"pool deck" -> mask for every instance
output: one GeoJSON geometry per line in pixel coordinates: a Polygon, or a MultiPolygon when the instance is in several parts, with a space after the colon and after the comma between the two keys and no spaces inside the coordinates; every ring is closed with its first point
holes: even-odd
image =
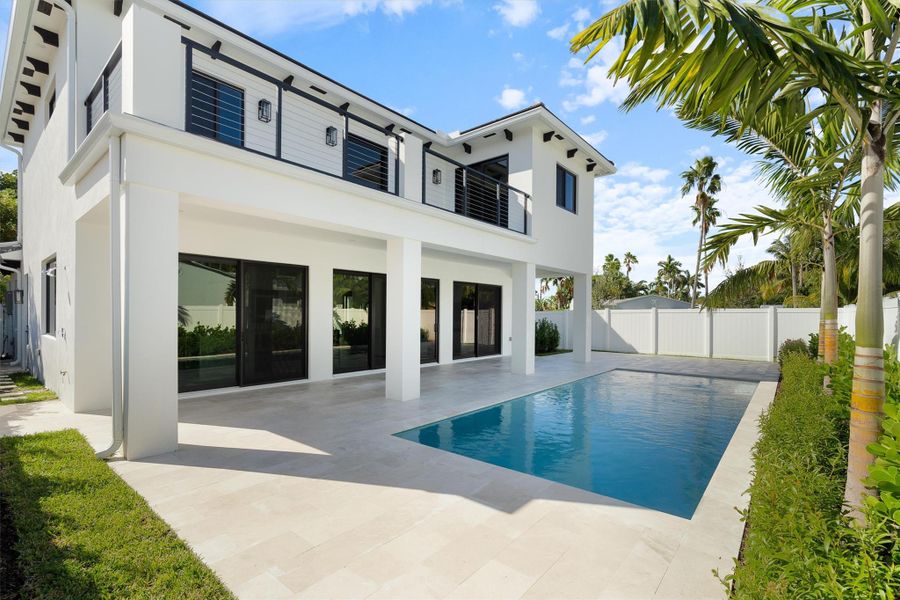
{"type": "MultiPolygon", "coordinates": [[[[215,394],[180,401],[179,451],[139,461],[109,463],[241,598],[725,598],[724,589],[711,573],[717,567],[726,575],[740,544],[742,524],[734,507],[745,507],[757,417],[773,398],[778,368],[768,363],[602,353],[594,353],[592,363],[578,364],[567,354],[537,358],[537,374],[527,377],[510,374],[508,357],[423,368],[421,399],[404,403],[383,399],[384,376],[376,374],[321,382],[215,394]],[[614,368],[762,380],[692,519],[683,519],[400,439],[391,434],[614,368]]],[[[77,426],[96,448],[108,445],[109,416],[70,413],[58,401],[0,407],[0,436],[77,426]]]]}

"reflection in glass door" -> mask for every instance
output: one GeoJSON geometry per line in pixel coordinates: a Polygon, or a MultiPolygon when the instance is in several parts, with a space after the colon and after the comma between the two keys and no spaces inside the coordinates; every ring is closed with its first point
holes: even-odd
{"type": "Polygon", "coordinates": [[[242,324],[242,385],[306,378],[305,290],[306,286],[306,267],[244,261],[242,265],[242,324]]]}
{"type": "Polygon", "coordinates": [[[438,362],[438,328],[439,318],[438,313],[439,281],[435,279],[423,279],[421,283],[421,307],[420,330],[420,363],[438,362]]]}
{"type": "Polygon", "coordinates": [[[500,354],[500,330],[501,286],[454,282],[454,327],[453,336],[454,359],[469,358],[479,356],[500,354]]]}
{"type": "Polygon", "coordinates": [[[333,373],[340,373],[383,368],[385,364],[386,290],[386,276],[382,274],[365,273],[335,270],[333,277],[333,373]]]}
{"type": "Polygon", "coordinates": [[[237,385],[237,311],[235,297],[237,286],[238,261],[226,259],[184,255],[179,256],[178,282],[178,390],[183,392],[237,385]]]}

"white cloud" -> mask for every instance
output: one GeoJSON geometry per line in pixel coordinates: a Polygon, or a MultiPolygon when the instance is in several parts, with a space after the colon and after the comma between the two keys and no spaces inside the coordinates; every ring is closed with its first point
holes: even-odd
{"type": "Polygon", "coordinates": [[[582,125],[587,125],[592,123],[596,121],[596,119],[595,115],[590,115],[583,117],[579,120],[582,125]]]}
{"type": "Polygon", "coordinates": [[[564,80],[570,85],[583,85],[583,90],[571,95],[562,103],[565,111],[572,112],[584,107],[593,107],[607,101],[618,106],[624,101],[630,90],[627,84],[623,81],[616,82],[608,77],[609,70],[620,51],[619,44],[611,43],[606,46],[586,65],[574,57],[570,59],[561,73],[561,84],[564,80]],[[578,69],[584,72],[583,78],[574,77],[568,71],[573,69],[578,69]],[[565,80],[562,75],[569,75],[565,80]],[[577,84],[572,83],[577,80],[577,84]]]}
{"type": "Polygon", "coordinates": [[[575,24],[577,29],[580,30],[584,29],[587,22],[591,17],[589,10],[585,8],[578,8],[572,15],[572,19],[575,24]]]}
{"type": "Polygon", "coordinates": [[[567,37],[569,26],[567,23],[558,27],[551,29],[547,31],[547,35],[552,39],[561,40],[567,37]]]}
{"type": "Polygon", "coordinates": [[[306,0],[302,2],[288,2],[280,0],[258,0],[253,3],[252,10],[248,10],[248,2],[241,0],[205,0],[199,7],[224,22],[237,26],[247,33],[259,35],[275,35],[298,29],[319,29],[339,24],[346,19],[380,10],[385,14],[400,18],[415,11],[424,4],[430,4],[432,0],[306,0]]]}
{"type": "Polygon", "coordinates": [[[697,158],[700,158],[709,155],[711,151],[709,145],[702,145],[694,149],[689,152],[690,156],[697,158]]]}
{"type": "Polygon", "coordinates": [[[525,91],[518,89],[509,87],[505,87],[501,93],[495,100],[506,110],[515,110],[523,107],[528,103],[525,91]]]}
{"type": "Polygon", "coordinates": [[[590,144],[595,147],[600,145],[608,136],[608,132],[604,130],[601,130],[594,133],[588,134],[582,134],[581,138],[582,137],[590,144]]]}
{"type": "Polygon", "coordinates": [[[494,8],[502,17],[505,23],[514,27],[523,27],[528,25],[535,20],[540,11],[537,0],[502,0],[501,3],[495,5],[494,8]]]}
{"type": "Polygon", "coordinates": [[[559,85],[563,87],[575,87],[579,86],[583,84],[583,79],[575,76],[568,69],[563,69],[560,73],[559,85]]]}
{"type": "MultiPolygon", "coordinates": [[[[682,263],[684,268],[694,271],[698,230],[692,226],[692,198],[680,196],[680,181],[677,175],[668,170],[638,163],[630,163],[621,167],[615,175],[595,179],[595,210],[594,263],[599,266],[606,254],[613,253],[620,257],[626,251],[632,251],[640,261],[632,274],[632,278],[650,281],[656,276],[657,263],[670,254],[682,263]]],[[[753,207],[760,204],[772,205],[773,201],[763,186],[755,181],[752,161],[746,161],[732,169],[723,169],[724,190],[720,193],[718,206],[723,213],[720,224],[743,213],[752,211],[753,207]]],[[[761,238],[755,247],[750,238],[742,239],[732,250],[729,266],[734,268],[739,256],[747,266],[767,257],[765,250],[772,241],[772,236],[761,238]]],[[[710,275],[711,286],[717,284],[723,277],[723,268],[717,267],[710,275]]]]}

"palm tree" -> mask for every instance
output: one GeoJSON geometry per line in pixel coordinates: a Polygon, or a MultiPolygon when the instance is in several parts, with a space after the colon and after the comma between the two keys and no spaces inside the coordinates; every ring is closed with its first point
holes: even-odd
{"type": "Polygon", "coordinates": [[[662,287],[666,296],[673,297],[677,288],[677,282],[682,273],[681,269],[682,264],[670,255],[663,261],[658,262],[658,282],[662,284],[662,287]]]}
{"type": "MultiPolygon", "coordinates": [[[[717,199],[710,197],[707,202],[705,210],[701,210],[696,204],[692,205],[692,209],[694,213],[694,217],[692,221],[692,225],[701,225],[701,245],[705,256],[706,252],[705,247],[707,237],[709,230],[717,224],[719,216],[721,218],[721,211],[716,207],[717,199]]],[[[709,289],[709,285],[708,276],[711,268],[704,259],[704,265],[703,269],[704,277],[704,282],[703,287],[705,294],[709,289]]],[[[698,264],[698,272],[701,265],[698,264]]]]}
{"type": "Polygon", "coordinates": [[[625,267],[626,271],[626,278],[630,279],[630,273],[633,266],[638,264],[638,260],[636,256],[632,253],[630,251],[626,251],[624,255],[622,263],[625,267]]]}
{"type": "MultiPolygon", "coordinates": [[[[682,196],[689,194],[692,190],[696,190],[694,209],[700,219],[700,234],[698,243],[695,273],[699,273],[706,228],[706,212],[710,201],[721,189],[721,176],[715,172],[718,165],[712,156],[706,156],[696,160],[695,164],[689,169],[683,172],[681,176],[683,183],[681,190],[682,196]]],[[[697,278],[695,278],[691,296],[691,309],[696,305],[697,291],[697,278]]]]}
{"type": "Polygon", "coordinates": [[[900,72],[895,55],[900,37],[899,7],[890,0],[834,3],[820,11],[809,3],[766,0],[755,5],[734,0],[697,0],[693,2],[659,2],[655,0],[631,0],[597,20],[571,41],[573,53],[592,45],[588,61],[613,40],[623,38],[621,55],[611,65],[609,76],[626,80],[631,90],[624,103],[627,109],[653,97],[663,106],[684,105],[689,113],[709,115],[722,111],[737,101],[752,104],[758,110],[786,93],[815,89],[823,95],[829,105],[841,107],[854,126],[861,149],[859,285],[847,484],[845,499],[856,510],[869,492],[861,482],[874,458],[866,447],[880,436],[884,398],[883,315],[881,308],[884,169],[896,124],[900,116],[900,72]]]}

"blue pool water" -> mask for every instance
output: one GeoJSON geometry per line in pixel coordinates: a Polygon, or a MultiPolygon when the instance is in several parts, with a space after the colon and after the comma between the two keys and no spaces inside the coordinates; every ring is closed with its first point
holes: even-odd
{"type": "Polygon", "coordinates": [[[436,448],[690,519],[757,386],[756,382],[615,370],[396,434],[397,436],[436,448]]]}

